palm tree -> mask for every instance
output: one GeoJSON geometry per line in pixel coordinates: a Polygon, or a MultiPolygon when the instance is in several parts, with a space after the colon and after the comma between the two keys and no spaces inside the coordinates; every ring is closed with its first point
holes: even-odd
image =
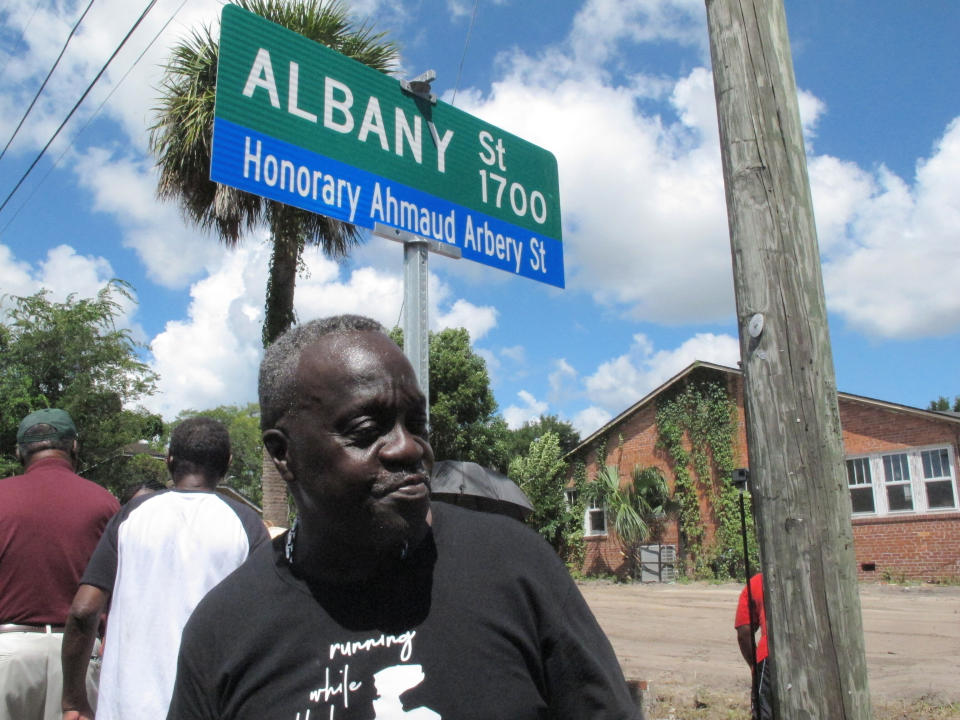
{"type": "Polygon", "coordinates": [[[607,513],[612,519],[613,528],[624,549],[623,554],[627,561],[628,574],[635,578],[639,563],[640,546],[650,538],[656,525],[671,509],[668,486],[661,472],[653,467],[643,468],[639,466],[634,467],[630,484],[622,485],[618,466],[606,465],[597,475],[593,483],[588,483],[585,490],[589,497],[603,502],[607,513]]]}
{"type": "MultiPolygon", "coordinates": [[[[236,247],[245,233],[261,226],[268,227],[273,246],[267,287],[262,337],[265,347],[296,322],[293,306],[295,284],[305,245],[316,245],[331,259],[345,258],[362,237],[355,226],[209,181],[218,45],[207,25],[173,47],[164,75],[154,124],[150,128],[150,145],[161,171],[157,191],[159,198],[176,200],[187,218],[205,230],[212,230],[225,246],[236,247]]],[[[354,25],[349,19],[346,7],[338,0],[234,0],[235,4],[385,73],[396,67],[398,48],[366,24],[354,25]]],[[[287,492],[268,459],[264,456],[264,518],[270,524],[287,525],[287,492]]]]}

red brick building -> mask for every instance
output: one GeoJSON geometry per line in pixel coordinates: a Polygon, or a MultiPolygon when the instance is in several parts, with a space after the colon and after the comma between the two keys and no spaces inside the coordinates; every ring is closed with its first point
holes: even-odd
{"type": "MultiPolygon", "coordinates": [[[[851,499],[855,553],[861,579],[902,578],[935,581],[960,580],[960,489],[956,462],[960,451],[960,415],[923,410],[859,396],[837,393],[851,499]]],[[[736,465],[748,466],[743,404],[743,380],[740,370],[702,362],[695,362],[586,438],[567,457],[585,462],[588,479],[597,473],[597,447],[605,440],[607,444],[606,464],[618,465],[625,481],[635,466],[660,468],[673,490],[673,474],[666,452],[658,446],[656,418],[658,399],[684,383],[710,381],[724,385],[737,407],[736,465]]],[[[584,571],[588,573],[622,573],[625,567],[620,545],[607,521],[603,507],[588,508],[584,519],[587,548],[584,571]]],[[[717,523],[705,498],[701,498],[701,512],[705,525],[704,545],[711,543],[717,523]]],[[[660,536],[660,544],[676,546],[679,540],[676,519],[667,519],[660,536]]]]}

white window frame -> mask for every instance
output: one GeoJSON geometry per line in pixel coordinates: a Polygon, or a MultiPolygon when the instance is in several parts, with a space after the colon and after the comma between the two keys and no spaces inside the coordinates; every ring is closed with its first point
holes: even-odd
{"type": "MultiPolygon", "coordinates": [[[[591,500],[586,506],[583,517],[583,528],[585,537],[600,537],[608,535],[607,509],[605,503],[599,503],[595,500],[591,500]],[[602,530],[592,530],[591,516],[599,512],[601,514],[602,530]]],[[[564,492],[566,504],[569,508],[577,502],[579,494],[577,490],[569,489],[564,492]]]]}
{"type": "Polygon", "coordinates": [[[916,473],[912,472],[911,453],[907,451],[895,451],[881,454],[881,478],[884,497],[888,510],[891,514],[908,513],[915,513],[917,509],[918,498],[913,483],[916,473]],[[902,489],[905,500],[909,502],[909,507],[897,508],[892,508],[890,501],[890,490],[897,491],[902,489]]]}
{"type": "Polygon", "coordinates": [[[923,449],[920,454],[921,475],[920,479],[923,485],[925,497],[930,511],[956,509],[958,504],[956,481],[952,459],[948,448],[940,448],[923,449]],[[929,487],[930,483],[945,484],[949,481],[953,501],[953,505],[934,508],[929,507],[929,487]],[[936,464],[940,465],[941,474],[927,477],[927,465],[924,456],[929,454],[930,458],[929,466],[931,471],[935,470],[933,461],[934,452],[938,458],[936,464]],[[942,473],[944,461],[940,458],[945,455],[947,474],[942,473]]]}
{"type": "Polygon", "coordinates": [[[847,457],[845,463],[848,481],[848,491],[851,491],[851,504],[854,490],[861,491],[869,489],[873,510],[861,511],[853,510],[853,515],[876,515],[877,503],[876,494],[873,484],[873,478],[872,465],[869,456],[847,457]],[[851,479],[858,482],[851,483],[851,479]]]}
{"type": "MultiPolygon", "coordinates": [[[[867,454],[849,455],[844,460],[866,462],[869,467],[875,512],[854,512],[853,517],[894,516],[956,512],[960,506],[958,501],[956,457],[952,445],[929,445],[867,454]],[[927,491],[928,483],[943,483],[949,480],[953,505],[931,508],[927,491]],[[890,488],[905,488],[913,506],[908,509],[891,509],[888,492],[890,488]],[[930,454],[929,470],[934,471],[939,463],[941,474],[928,477],[924,466],[924,454],[930,454]],[[905,456],[905,463],[895,460],[896,456],[905,456]],[[893,471],[893,476],[888,479],[887,467],[893,471]],[[941,462],[945,450],[946,456],[946,466],[941,462]],[[937,463],[931,460],[935,452],[937,463]],[[943,474],[944,468],[948,474],[943,474]]],[[[867,483],[849,484],[849,466],[845,463],[848,480],[848,491],[868,487],[867,483]]]]}
{"type": "Polygon", "coordinates": [[[585,536],[593,537],[604,536],[608,535],[607,509],[605,503],[601,503],[594,499],[589,501],[586,506],[584,517],[584,532],[585,536]],[[598,513],[602,524],[602,529],[595,530],[591,521],[598,513]]]}

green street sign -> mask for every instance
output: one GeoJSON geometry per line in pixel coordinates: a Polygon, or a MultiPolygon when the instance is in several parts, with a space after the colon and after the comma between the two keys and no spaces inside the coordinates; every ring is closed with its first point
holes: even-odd
{"type": "Polygon", "coordinates": [[[562,242],[557,163],[553,154],[441,101],[435,103],[404,91],[397,80],[229,3],[222,12],[211,173],[214,181],[367,228],[381,223],[459,247],[463,257],[559,287],[564,285],[562,242]]]}

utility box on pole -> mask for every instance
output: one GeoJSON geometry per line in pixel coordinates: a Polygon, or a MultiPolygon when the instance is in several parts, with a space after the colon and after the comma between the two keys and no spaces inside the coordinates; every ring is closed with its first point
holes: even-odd
{"type": "Polygon", "coordinates": [[[869,720],[871,714],[843,447],[819,256],[790,49],[782,0],[706,0],[731,242],[744,386],[747,439],[756,524],[760,548],[776,707],[778,720],[818,718],[869,720]]]}

